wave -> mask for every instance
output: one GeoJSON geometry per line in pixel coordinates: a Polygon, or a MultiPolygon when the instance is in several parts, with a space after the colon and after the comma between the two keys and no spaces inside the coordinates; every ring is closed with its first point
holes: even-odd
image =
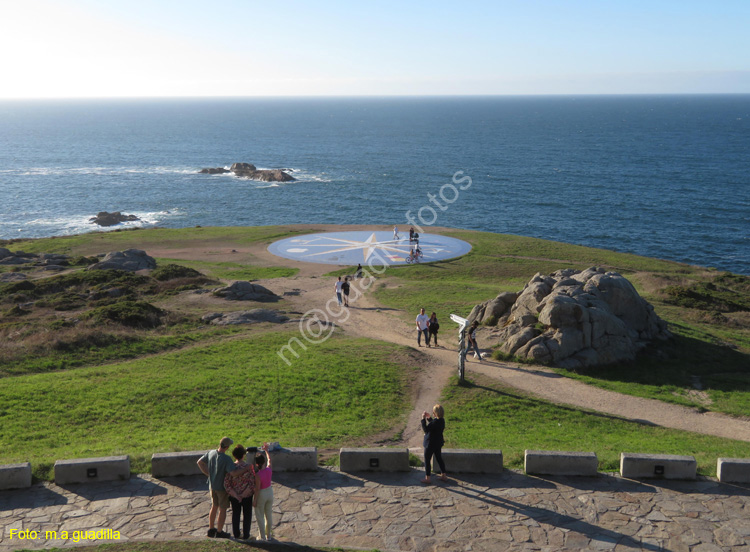
{"type": "Polygon", "coordinates": [[[71,235],[95,231],[112,231],[125,228],[152,227],[165,222],[170,219],[186,217],[187,213],[178,208],[161,211],[126,211],[127,213],[136,215],[141,220],[124,222],[108,227],[101,227],[91,222],[92,214],[79,214],[55,217],[42,217],[26,221],[7,221],[0,225],[0,238],[39,237],[54,235],[71,235]]]}
{"type": "Polygon", "coordinates": [[[89,175],[114,176],[132,174],[150,174],[154,175],[177,174],[193,174],[198,172],[198,169],[185,167],[77,167],[73,168],[69,167],[29,167],[20,169],[8,169],[0,170],[0,174],[12,176],[74,176],[89,175]]]}
{"type": "MultiPolygon", "coordinates": [[[[313,172],[306,169],[288,167],[286,168],[282,168],[283,171],[287,172],[297,180],[295,181],[306,182],[321,182],[326,183],[335,181],[334,179],[329,173],[323,172],[313,172]]],[[[270,168],[258,167],[259,170],[275,170],[270,168]]]]}

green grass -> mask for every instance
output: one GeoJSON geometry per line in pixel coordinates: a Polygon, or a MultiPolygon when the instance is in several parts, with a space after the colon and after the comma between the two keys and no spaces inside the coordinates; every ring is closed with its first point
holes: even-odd
{"type": "Polygon", "coordinates": [[[388,286],[377,287],[376,298],[385,305],[404,310],[408,313],[416,312],[423,305],[428,312],[435,311],[444,318],[451,312],[464,316],[468,315],[475,304],[492,298],[504,291],[519,291],[536,272],[550,273],[563,268],[585,269],[591,266],[604,266],[625,274],[643,270],[679,273],[689,269],[686,265],[628,254],[526,237],[470,231],[453,231],[444,234],[472,243],[472,250],[461,258],[440,262],[389,268],[383,276],[388,278],[388,286]]]}
{"type": "Polygon", "coordinates": [[[10,360],[5,360],[0,368],[0,378],[8,376],[58,371],[131,359],[146,355],[152,355],[238,333],[241,329],[234,327],[198,331],[188,328],[180,328],[180,334],[155,335],[152,333],[109,333],[105,331],[96,331],[92,334],[60,336],[54,344],[52,352],[46,354],[33,354],[10,360]]]}
{"type": "Polygon", "coordinates": [[[741,416],[750,415],[750,330],[714,310],[741,310],[750,300],[747,277],[717,272],[676,263],[627,254],[524,237],[457,231],[445,234],[472,242],[473,250],[463,257],[444,262],[389,268],[374,287],[377,300],[385,306],[403,310],[402,318],[410,324],[421,306],[429,313],[435,310],[445,329],[450,312],[467,317],[474,305],[493,298],[502,291],[519,291],[536,272],[550,273],[563,268],[585,269],[590,266],[603,266],[627,276],[669,324],[676,340],[648,350],[633,363],[599,367],[573,372],[558,370],[560,374],[614,391],[741,416]],[[687,392],[693,388],[695,377],[699,378],[712,402],[699,402],[687,392]],[[682,291],[669,293],[645,293],[649,278],[682,291]],[[707,303],[711,308],[709,313],[689,308],[707,303]],[[691,282],[685,285],[673,284],[680,281],[691,282]]]}
{"type": "Polygon", "coordinates": [[[0,451],[0,464],[31,461],[36,477],[47,479],[55,459],[130,454],[134,472],[148,471],[151,453],[209,448],[225,433],[244,445],[276,440],[287,446],[335,447],[391,428],[400,421],[408,408],[410,369],[389,359],[407,354],[405,347],[335,335],[323,343],[309,346],[290,367],[277,356],[278,349],[299,333],[274,331],[244,339],[232,339],[208,346],[201,346],[117,364],[53,373],[11,377],[0,380],[0,442],[11,444],[0,451]]]}
{"type": "Polygon", "coordinates": [[[292,227],[272,226],[260,226],[258,227],[216,227],[168,229],[164,228],[131,229],[100,232],[92,232],[78,235],[30,240],[11,240],[0,240],[0,247],[5,247],[13,251],[18,250],[34,253],[59,253],[81,255],[111,251],[134,247],[147,250],[151,246],[184,248],[204,241],[219,241],[226,246],[249,244],[257,242],[268,242],[306,232],[292,227]]]}
{"type": "Polygon", "coordinates": [[[750,457],[750,443],[646,425],[598,413],[584,411],[554,404],[527,396],[501,384],[477,375],[461,386],[456,381],[445,389],[442,402],[446,412],[446,448],[502,449],[505,466],[522,470],[524,450],[594,451],[599,457],[599,471],[619,471],[620,452],[692,455],[697,459],[699,474],[715,475],[717,457],[750,457]]]}
{"type": "Polygon", "coordinates": [[[253,266],[236,262],[218,262],[185,260],[179,259],[159,258],[158,263],[173,263],[197,270],[210,277],[231,280],[253,280],[279,278],[295,276],[300,270],[295,268],[276,266],[269,267],[259,266],[253,266]]]}
{"type": "Polygon", "coordinates": [[[560,369],[554,369],[558,373],[598,387],[621,393],[689,406],[693,406],[737,416],[747,416],[750,412],[750,367],[747,354],[719,344],[712,343],[711,337],[691,326],[672,324],[671,328],[675,335],[674,341],[659,347],[665,358],[646,352],[636,363],[610,365],[569,371],[560,369]],[[705,404],[687,395],[697,380],[712,402],[705,404]]]}

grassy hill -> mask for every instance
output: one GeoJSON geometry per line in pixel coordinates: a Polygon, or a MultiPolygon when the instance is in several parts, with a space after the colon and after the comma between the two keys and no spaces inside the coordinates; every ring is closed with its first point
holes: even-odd
{"type": "MultiPolygon", "coordinates": [[[[288,446],[337,447],[371,442],[374,436],[402,428],[410,403],[409,386],[421,353],[387,343],[355,339],[336,333],[333,338],[306,351],[304,361],[288,367],[275,352],[297,333],[297,327],[266,324],[221,328],[205,324],[199,317],[215,306],[208,291],[226,280],[293,277],[299,271],[283,259],[271,262],[252,253],[252,248],[311,230],[292,227],[149,229],[0,243],[11,250],[69,254],[73,261],[62,274],[20,268],[30,279],[0,286],[0,463],[32,460],[36,477],[47,478],[54,459],[128,453],[133,458],[135,471],[146,471],[151,452],[208,448],[225,432],[247,445],[275,439],[288,446]],[[139,275],[84,271],[96,254],[130,248],[172,251],[158,259],[162,274],[139,275]],[[211,256],[212,250],[242,249],[235,261],[211,256]],[[198,249],[207,254],[191,256],[183,253],[198,249]]],[[[638,256],[523,237],[464,231],[445,233],[472,243],[472,252],[457,260],[388,269],[373,287],[376,299],[386,307],[401,309],[409,323],[420,305],[442,313],[468,314],[473,305],[505,291],[518,291],[535,272],[549,273],[560,268],[608,267],[628,277],[675,333],[675,341],[649,351],[632,364],[563,374],[618,391],[745,417],[750,411],[750,292],[747,277],[638,256]]],[[[750,443],[710,438],[633,423],[550,405],[487,382],[474,381],[468,387],[450,386],[445,394],[454,425],[446,446],[504,448],[508,465],[520,467],[523,448],[596,449],[606,470],[614,466],[619,450],[697,454],[702,473],[712,473],[716,456],[750,456],[750,443]],[[480,406],[487,415],[477,427],[472,418],[480,406]]],[[[224,303],[221,309],[234,310],[269,305],[224,303]]],[[[283,298],[271,308],[288,312],[289,306],[283,298]]],[[[0,273],[20,270],[5,266],[0,273]]]]}

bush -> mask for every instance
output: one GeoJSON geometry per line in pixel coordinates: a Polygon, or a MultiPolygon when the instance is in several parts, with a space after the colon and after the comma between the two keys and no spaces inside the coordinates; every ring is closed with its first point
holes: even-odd
{"type": "Polygon", "coordinates": [[[0,295],[10,295],[25,291],[31,291],[35,290],[36,286],[32,281],[24,280],[19,282],[11,283],[6,284],[0,287],[0,295]]]}
{"type": "Polygon", "coordinates": [[[191,268],[175,264],[169,264],[156,268],[150,275],[157,280],[164,281],[181,278],[202,278],[203,274],[191,268]]]}
{"type": "Polygon", "coordinates": [[[32,311],[23,309],[18,305],[16,305],[4,312],[4,316],[9,317],[22,316],[30,313],[32,311]]]}
{"type": "Polygon", "coordinates": [[[737,291],[717,286],[712,282],[701,282],[687,286],[676,285],[664,287],[664,292],[667,296],[664,302],[683,307],[706,311],[724,312],[750,311],[750,298],[747,297],[747,293],[742,290],[737,291]]]}
{"type": "Polygon", "coordinates": [[[100,259],[92,256],[88,257],[84,256],[79,256],[69,261],[71,265],[78,266],[89,266],[97,263],[100,259]]]}
{"type": "Polygon", "coordinates": [[[123,301],[114,304],[96,308],[92,310],[85,315],[86,319],[91,319],[99,323],[118,323],[129,327],[142,328],[154,328],[162,323],[161,319],[166,313],[162,310],[146,302],[140,301],[123,301]]]}

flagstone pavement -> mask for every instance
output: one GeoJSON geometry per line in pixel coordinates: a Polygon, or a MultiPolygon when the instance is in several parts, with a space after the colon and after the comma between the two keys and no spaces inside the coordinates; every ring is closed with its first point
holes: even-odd
{"type": "MultiPolygon", "coordinates": [[[[750,552],[750,486],[727,485],[707,478],[696,481],[632,481],[615,474],[601,474],[596,477],[533,477],[509,469],[497,476],[480,475],[462,476],[426,487],[419,482],[423,472],[376,474],[347,474],[323,467],[315,473],[274,473],[274,533],[279,542],[315,547],[336,547],[388,551],[610,550],[617,552],[627,550],[706,552],[719,551],[750,552]]],[[[205,539],[210,502],[205,477],[193,476],[158,479],[143,474],[122,482],[70,485],[63,488],[52,483],[37,484],[28,490],[0,491],[0,551],[74,546],[73,535],[76,531],[111,529],[120,533],[120,540],[142,540],[205,539]],[[38,531],[38,537],[20,541],[13,530],[38,531]],[[69,540],[46,538],[46,531],[69,532],[69,540]]],[[[78,545],[105,541],[79,540],[78,545]]]]}

